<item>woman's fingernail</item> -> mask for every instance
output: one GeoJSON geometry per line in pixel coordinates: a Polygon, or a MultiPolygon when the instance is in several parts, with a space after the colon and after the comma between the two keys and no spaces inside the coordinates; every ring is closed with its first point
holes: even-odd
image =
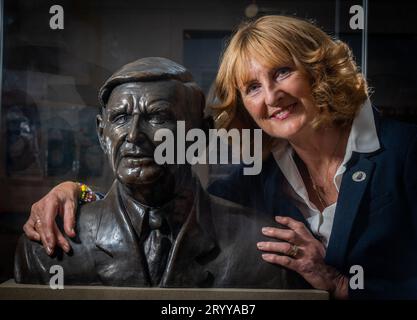
{"type": "Polygon", "coordinates": [[[75,234],[75,232],[74,228],[71,228],[71,233],[75,234]]]}
{"type": "Polygon", "coordinates": [[[257,245],[258,248],[261,249],[265,246],[264,245],[263,242],[258,242],[257,245]]]}
{"type": "Polygon", "coordinates": [[[262,227],[262,232],[267,234],[268,232],[269,234],[270,230],[268,227],[264,227],[263,229],[262,227]]]}
{"type": "Polygon", "coordinates": [[[52,254],[52,250],[48,245],[46,249],[47,250],[47,254],[50,255],[52,254]]]}
{"type": "Polygon", "coordinates": [[[269,259],[271,255],[269,254],[262,254],[262,258],[266,260],[270,260],[269,259]]]}

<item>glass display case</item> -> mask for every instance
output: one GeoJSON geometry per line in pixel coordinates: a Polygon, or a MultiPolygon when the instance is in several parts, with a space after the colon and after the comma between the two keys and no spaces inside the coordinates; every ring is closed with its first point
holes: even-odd
{"type": "MultiPolygon", "coordinates": [[[[330,0],[264,1],[181,0],[125,1],[101,0],[76,1],[60,0],[61,11],[52,10],[56,1],[24,0],[2,0],[0,10],[0,83],[1,87],[0,122],[0,185],[1,279],[10,278],[15,241],[30,210],[31,204],[45,195],[50,188],[65,180],[82,181],[101,191],[106,191],[113,179],[97,139],[95,127],[98,108],[97,91],[104,81],[112,72],[128,62],[146,56],[163,56],[184,65],[193,73],[196,81],[208,95],[217,71],[219,58],[229,36],[243,19],[270,14],[293,15],[311,20],[335,37],[344,40],[352,47],[355,58],[365,74],[373,90],[372,101],[387,115],[413,122],[417,121],[417,65],[414,57],[417,50],[417,3],[397,0],[393,11],[391,2],[371,0],[365,1],[330,0]],[[363,9],[364,24],[362,28],[352,28],[351,19],[355,14],[350,9],[357,4],[363,9]],[[62,13],[61,21],[57,15],[58,11],[62,13]]],[[[227,166],[206,167],[197,170],[205,185],[231,169],[227,166]]]]}

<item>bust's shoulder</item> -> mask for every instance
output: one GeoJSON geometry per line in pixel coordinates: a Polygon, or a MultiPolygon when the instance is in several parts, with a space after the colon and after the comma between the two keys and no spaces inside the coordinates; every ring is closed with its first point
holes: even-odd
{"type": "Polygon", "coordinates": [[[213,225],[217,230],[233,230],[245,233],[250,229],[254,228],[259,232],[261,227],[277,224],[276,223],[270,214],[247,207],[235,202],[230,201],[210,194],[206,194],[210,205],[204,208],[205,210],[209,210],[213,225]]]}
{"type": "Polygon", "coordinates": [[[272,153],[268,158],[263,161],[261,172],[257,175],[244,175],[242,167],[237,168],[221,178],[214,181],[208,186],[207,191],[210,194],[239,204],[245,207],[255,209],[261,212],[269,212],[285,199],[277,196],[282,192],[283,183],[285,179],[272,153]]]}
{"type": "Polygon", "coordinates": [[[116,188],[114,185],[104,197],[103,199],[93,202],[84,204],[79,206],[77,212],[76,218],[77,222],[77,227],[81,230],[87,230],[91,231],[97,229],[99,223],[103,216],[113,214],[116,209],[117,203],[117,193],[116,188]]]}
{"type": "Polygon", "coordinates": [[[71,252],[65,253],[61,248],[56,247],[53,254],[49,257],[41,243],[28,239],[24,234],[19,238],[15,253],[14,270],[14,277],[17,283],[40,284],[48,284],[50,280],[52,267],[60,266],[64,273],[65,279],[72,279],[74,275],[82,275],[82,271],[89,271],[88,276],[93,269],[94,263],[91,257],[93,245],[91,241],[80,240],[78,236],[73,239],[68,239],[71,246],[71,252]]]}

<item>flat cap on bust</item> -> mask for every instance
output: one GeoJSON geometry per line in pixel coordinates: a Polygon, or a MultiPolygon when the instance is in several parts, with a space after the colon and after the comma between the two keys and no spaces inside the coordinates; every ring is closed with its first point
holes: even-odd
{"type": "Polygon", "coordinates": [[[168,59],[160,57],[146,57],[127,64],[113,74],[104,84],[99,91],[99,100],[102,106],[105,107],[112,91],[117,86],[126,83],[143,81],[166,80],[172,79],[184,82],[192,82],[194,81],[191,73],[182,66],[168,59]]]}

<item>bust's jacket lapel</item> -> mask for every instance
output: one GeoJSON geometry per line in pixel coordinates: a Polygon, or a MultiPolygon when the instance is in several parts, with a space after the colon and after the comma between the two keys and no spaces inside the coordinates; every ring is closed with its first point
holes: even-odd
{"type": "Polygon", "coordinates": [[[215,258],[216,249],[218,248],[213,236],[208,230],[213,230],[210,212],[210,203],[207,195],[202,189],[199,183],[196,180],[196,190],[192,207],[186,221],[178,234],[173,248],[168,259],[167,267],[161,281],[161,287],[209,287],[213,278],[209,271],[205,267],[205,262],[215,258]]]}
{"type": "Polygon", "coordinates": [[[144,272],[143,258],[139,247],[137,237],[133,229],[124,205],[122,197],[118,189],[118,183],[116,181],[107,195],[102,201],[101,209],[95,243],[97,249],[95,257],[96,267],[97,273],[103,284],[131,286],[149,286],[146,272],[144,272]]]}

